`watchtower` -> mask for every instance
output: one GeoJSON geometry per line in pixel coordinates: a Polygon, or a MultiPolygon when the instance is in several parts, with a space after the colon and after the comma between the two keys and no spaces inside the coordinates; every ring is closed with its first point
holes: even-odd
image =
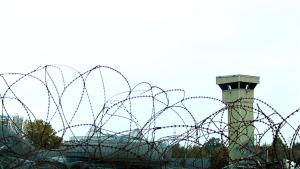
{"type": "Polygon", "coordinates": [[[241,75],[231,75],[229,76],[220,76],[216,77],[216,83],[222,90],[222,98],[228,109],[228,113],[229,147],[229,154],[230,160],[235,160],[249,155],[249,148],[253,146],[254,142],[254,127],[253,123],[254,115],[253,116],[254,89],[259,82],[259,77],[255,76],[241,75]]]}

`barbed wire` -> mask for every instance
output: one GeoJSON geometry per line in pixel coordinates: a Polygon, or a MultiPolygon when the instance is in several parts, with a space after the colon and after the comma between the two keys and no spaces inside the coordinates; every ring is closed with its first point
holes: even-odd
{"type": "MultiPolygon", "coordinates": [[[[268,162],[268,157],[262,159],[262,146],[270,145],[269,150],[275,160],[283,153],[287,159],[294,160],[296,155],[292,148],[299,140],[300,124],[294,119],[299,119],[299,109],[285,115],[281,114],[266,102],[256,98],[242,98],[228,105],[218,98],[204,96],[198,96],[186,97],[183,89],[163,89],[145,82],[132,86],[127,78],[119,71],[107,66],[96,66],[86,71],[82,72],[68,66],[56,65],[45,65],[27,73],[0,73],[1,118],[0,153],[0,168],[39,168],[46,166],[50,168],[95,167],[100,166],[114,168],[120,167],[127,168],[142,166],[146,168],[167,166],[175,157],[175,146],[184,147],[185,153],[188,154],[188,150],[194,148],[198,149],[197,158],[211,158],[205,154],[203,147],[211,139],[216,137],[229,153],[235,145],[241,148],[245,158],[228,160],[234,161],[253,160],[256,166],[268,162]],[[23,127],[24,122],[33,122],[40,119],[51,124],[56,131],[51,134],[61,137],[63,141],[59,148],[51,149],[34,145],[27,137],[23,127]],[[238,126],[247,130],[249,125],[253,127],[254,135],[249,140],[255,137],[254,144],[242,145],[240,141],[229,137],[229,129],[238,126]],[[253,112],[253,121],[241,121],[237,118],[238,124],[228,122],[228,109],[239,111],[253,112]],[[275,147],[278,140],[287,146],[280,150],[275,147]],[[254,102],[253,107],[242,103],[254,102]]],[[[206,149],[206,153],[213,153],[206,149]]]]}

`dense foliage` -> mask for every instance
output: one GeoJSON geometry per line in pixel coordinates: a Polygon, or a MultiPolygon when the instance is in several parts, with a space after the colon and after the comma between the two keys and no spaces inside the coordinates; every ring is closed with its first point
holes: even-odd
{"type": "Polygon", "coordinates": [[[172,148],[172,154],[173,158],[194,158],[205,159],[209,159],[210,163],[210,169],[218,169],[228,165],[229,155],[227,147],[223,144],[222,144],[220,139],[212,137],[211,139],[210,139],[205,143],[201,146],[200,145],[196,145],[188,147],[181,146],[179,143],[175,144],[172,148]]]}
{"type": "MultiPolygon", "coordinates": [[[[208,159],[210,162],[210,169],[218,169],[223,167],[229,164],[229,152],[228,147],[221,143],[220,139],[212,137],[206,142],[202,145],[184,146],[178,143],[172,147],[172,154],[173,158],[189,158],[208,159]]],[[[300,143],[295,143],[289,147],[280,137],[275,137],[272,143],[268,145],[267,144],[261,145],[257,145],[253,147],[254,152],[253,156],[256,160],[260,161],[261,165],[281,163],[287,159],[295,162],[300,167],[300,143]]]]}
{"type": "Polygon", "coordinates": [[[34,146],[38,148],[51,149],[55,149],[59,147],[62,141],[62,138],[58,136],[55,135],[55,132],[50,123],[46,122],[42,120],[35,120],[33,121],[29,121],[25,122],[23,130],[24,134],[24,135],[34,146]]]}

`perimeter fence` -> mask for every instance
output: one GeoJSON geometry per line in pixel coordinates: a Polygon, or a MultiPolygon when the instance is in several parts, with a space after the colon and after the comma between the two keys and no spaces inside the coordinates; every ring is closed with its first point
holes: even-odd
{"type": "Polygon", "coordinates": [[[183,89],[174,89],[166,90],[146,82],[142,82],[134,85],[119,71],[107,66],[97,66],[85,71],[79,71],[68,66],[52,65],[47,65],[25,73],[0,73],[1,124],[0,135],[0,168],[126,168],[173,168],[177,167],[196,168],[222,168],[230,163],[238,163],[246,161],[257,168],[267,168],[277,163],[283,165],[283,161],[295,162],[295,166],[300,164],[299,114],[299,109],[287,114],[282,115],[266,102],[255,98],[243,98],[230,105],[225,104],[219,98],[204,96],[186,96],[183,89]],[[254,100],[253,107],[243,107],[247,109],[253,109],[254,116],[254,144],[240,145],[244,154],[243,158],[236,160],[229,159],[229,140],[228,129],[228,108],[250,100],[254,100]]]}

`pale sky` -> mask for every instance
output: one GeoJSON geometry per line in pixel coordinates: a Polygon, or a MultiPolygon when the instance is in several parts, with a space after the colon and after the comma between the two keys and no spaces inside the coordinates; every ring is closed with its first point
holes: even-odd
{"type": "Polygon", "coordinates": [[[250,1],[230,0],[226,1],[216,0],[203,1],[199,0],[192,1],[166,0],[154,0],[150,1],[136,0],[83,1],[73,0],[60,0],[44,1],[40,0],[10,1],[0,0],[0,72],[25,72],[46,64],[56,64],[67,65],[79,70],[86,70],[96,65],[104,65],[112,67],[123,73],[133,85],[142,81],[146,81],[165,89],[180,88],[186,90],[188,96],[201,95],[221,98],[221,91],[215,83],[215,77],[220,75],[241,74],[260,76],[261,80],[255,91],[255,96],[267,102],[283,114],[287,114],[300,107],[300,0],[256,0],[250,1]]]}

